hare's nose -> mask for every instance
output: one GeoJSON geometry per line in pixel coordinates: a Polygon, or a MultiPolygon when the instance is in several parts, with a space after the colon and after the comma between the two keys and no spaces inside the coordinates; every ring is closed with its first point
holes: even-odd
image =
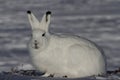
{"type": "Polygon", "coordinates": [[[38,43],[37,39],[36,41],[35,39],[34,44],[37,45],[38,43]]]}
{"type": "Polygon", "coordinates": [[[36,49],[40,48],[38,46],[38,41],[36,39],[34,43],[35,49],[36,49]]]}
{"type": "Polygon", "coordinates": [[[37,40],[35,40],[35,43],[37,43],[37,40]]]}

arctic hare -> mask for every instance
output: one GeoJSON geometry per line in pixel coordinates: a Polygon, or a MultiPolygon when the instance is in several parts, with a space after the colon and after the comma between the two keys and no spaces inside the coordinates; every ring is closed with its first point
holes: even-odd
{"type": "Polygon", "coordinates": [[[45,73],[43,76],[48,76],[61,77],[76,78],[90,76],[97,75],[101,75],[106,73],[106,63],[102,52],[95,44],[88,40],[77,36],[59,35],[54,35],[50,34],[48,30],[49,28],[51,13],[52,12],[48,11],[44,15],[40,23],[31,11],[27,11],[28,16],[30,23],[32,27],[32,36],[29,45],[29,49],[33,63],[38,70],[45,73]]]}

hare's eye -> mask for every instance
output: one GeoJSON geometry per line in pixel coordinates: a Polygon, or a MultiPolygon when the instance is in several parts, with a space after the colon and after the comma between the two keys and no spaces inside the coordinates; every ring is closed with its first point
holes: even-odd
{"type": "Polygon", "coordinates": [[[42,36],[45,36],[45,33],[43,33],[42,36]]]}

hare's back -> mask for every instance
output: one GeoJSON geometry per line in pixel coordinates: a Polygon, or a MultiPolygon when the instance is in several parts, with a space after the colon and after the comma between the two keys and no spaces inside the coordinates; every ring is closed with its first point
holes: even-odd
{"type": "Polygon", "coordinates": [[[80,36],[76,36],[62,35],[56,35],[58,36],[54,35],[53,35],[51,39],[51,41],[53,44],[52,45],[56,44],[55,45],[57,44],[57,46],[63,46],[63,47],[67,46],[71,46],[75,45],[84,46],[96,49],[100,49],[99,48],[96,44],[89,40],[81,37],[80,36]]]}

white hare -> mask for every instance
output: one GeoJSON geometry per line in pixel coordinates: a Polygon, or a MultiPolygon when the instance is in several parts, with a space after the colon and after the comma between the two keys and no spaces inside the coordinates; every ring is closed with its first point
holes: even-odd
{"type": "Polygon", "coordinates": [[[54,35],[50,34],[48,30],[49,28],[51,13],[50,11],[46,12],[43,17],[40,23],[31,11],[27,11],[28,16],[30,23],[32,27],[32,36],[29,45],[29,49],[33,63],[38,70],[45,73],[43,76],[48,76],[61,77],[76,78],[90,76],[97,75],[101,75],[106,73],[106,63],[102,52],[95,44],[88,40],[77,36],[59,35],[54,35]]]}

